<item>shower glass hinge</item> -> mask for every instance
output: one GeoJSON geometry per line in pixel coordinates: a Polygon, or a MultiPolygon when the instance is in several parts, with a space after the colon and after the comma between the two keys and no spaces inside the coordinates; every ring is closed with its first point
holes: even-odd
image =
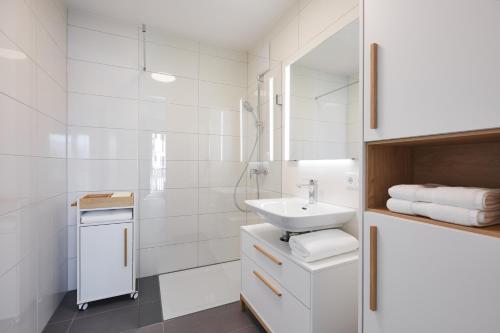
{"type": "Polygon", "coordinates": [[[275,104],[281,106],[282,106],[283,102],[282,99],[282,95],[278,94],[276,94],[275,97],[275,104]]]}

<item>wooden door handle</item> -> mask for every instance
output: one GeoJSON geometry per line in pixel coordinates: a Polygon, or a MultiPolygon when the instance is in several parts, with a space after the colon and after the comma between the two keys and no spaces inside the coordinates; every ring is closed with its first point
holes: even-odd
{"type": "Polygon", "coordinates": [[[254,243],[253,247],[269,259],[276,264],[281,266],[282,264],[282,262],[259,245],[255,244],[254,243]]]}
{"type": "Polygon", "coordinates": [[[127,267],[128,265],[128,228],[125,228],[124,231],[124,266],[127,267]]]}
{"type": "Polygon", "coordinates": [[[271,284],[266,278],[262,276],[262,274],[254,270],[253,273],[256,277],[264,283],[276,296],[281,297],[282,297],[282,293],[277,289],[273,286],[271,284]]]}
{"type": "Polygon", "coordinates": [[[377,98],[378,94],[378,89],[377,85],[378,79],[378,44],[372,43],[370,47],[370,108],[370,129],[376,129],[378,125],[378,119],[377,121],[378,114],[378,110],[377,108],[378,102],[377,98]]]}
{"type": "Polygon", "coordinates": [[[377,310],[377,226],[370,226],[370,310],[375,311],[377,310]]]}

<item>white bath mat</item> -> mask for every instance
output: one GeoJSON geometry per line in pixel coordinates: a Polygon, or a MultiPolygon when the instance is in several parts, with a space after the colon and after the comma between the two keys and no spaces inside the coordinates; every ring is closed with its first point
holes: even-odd
{"type": "Polygon", "coordinates": [[[230,262],[165,274],[159,276],[163,315],[163,319],[165,320],[188,314],[234,302],[239,300],[241,273],[241,268],[240,261],[230,262]]]}

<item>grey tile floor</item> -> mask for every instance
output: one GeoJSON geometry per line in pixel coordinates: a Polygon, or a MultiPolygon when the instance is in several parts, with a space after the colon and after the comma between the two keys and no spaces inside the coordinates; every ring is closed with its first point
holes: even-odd
{"type": "Polygon", "coordinates": [[[45,328],[43,333],[182,333],[247,333],[264,332],[253,317],[246,312],[242,312],[239,302],[229,304],[169,320],[163,322],[158,276],[139,279],[138,285],[139,295],[138,300],[131,300],[127,295],[90,303],[86,311],[81,312],[76,309],[76,291],[68,292],[45,328]]]}

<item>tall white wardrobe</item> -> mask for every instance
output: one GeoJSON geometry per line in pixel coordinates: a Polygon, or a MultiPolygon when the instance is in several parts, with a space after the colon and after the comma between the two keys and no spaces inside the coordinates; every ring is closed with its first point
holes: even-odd
{"type": "Polygon", "coordinates": [[[364,179],[362,331],[366,333],[500,333],[500,226],[481,228],[464,227],[423,218],[391,213],[384,207],[388,197],[387,190],[391,185],[409,183],[432,183],[500,188],[500,0],[363,0],[363,7],[364,153],[364,179]]]}

